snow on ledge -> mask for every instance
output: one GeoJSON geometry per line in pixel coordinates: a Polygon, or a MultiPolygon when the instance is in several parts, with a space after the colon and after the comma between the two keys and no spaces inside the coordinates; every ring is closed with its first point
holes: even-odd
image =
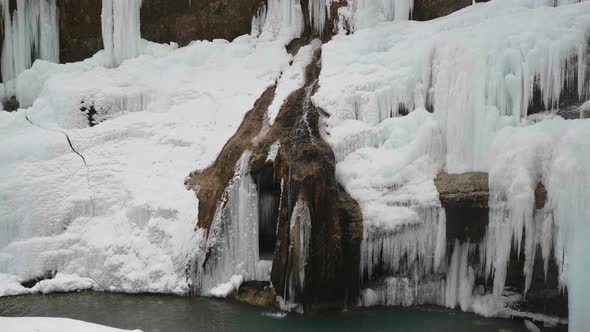
{"type": "MultiPolygon", "coordinates": [[[[0,325],[4,331],[19,332],[66,332],[73,331],[96,332],[104,332],[131,331],[129,330],[118,329],[76,320],[61,318],[30,317],[14,318],[0,317],[0,325]]],[[[132,330],[137,331],[142,332],[139,330],[132,330]]]]}

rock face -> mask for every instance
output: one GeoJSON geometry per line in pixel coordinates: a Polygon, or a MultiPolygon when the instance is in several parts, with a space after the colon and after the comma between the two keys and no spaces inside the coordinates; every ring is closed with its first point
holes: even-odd
{"type": "MultiPolygon", "coordinates": [[[[160,43],[176,42],[183,46],[193,40],[212,39],[226,39],[231,40],[238,36],[250,33],[251,27],[251,21],[263,0],[144,0],[141,12],[141,29],[143,38],[160,43]]],[[[101,21],[102,0],[59,0],[60,28],[60,55],[62,63],[82,60],[89,57],[102,48],[101,21]]]]}
{"type": "MultiPolygon", "coordinates": [[[[420,21],[424,21],[434,19],[440,17],[445,16],[468,6],[472,5],[472,0],[415,0],[414,5],[413,15],[413,19],[420,21]]],[[[475,2],[486,2],[490,0],[478,0],[475,2]]]]}
{"type": "MultiPolygon", "coordinates": [[[[338,308],[357,305],[360,285],[359,269],[360,265],[360,245],[363,233],[360,207],[337,183],[335,177],[335,158],[330,146],[322,139],[319,130],[319,111],[312,104],[310,98],[316,90],[319,74],[321,52],[316,52],[313,63],[307,67],[305,87],[294,92],[285,102],[272,127],[263,129],[266,110],[274,97],[274,88],[268,89],[257,102],[253,110],[248,113],[237,133],[230,139],[213,165],[205,170],[192,175],[186,184],[190,188],[198,189],[199,207],[199,226],[209,230],[224,191],[230,182],[234,173],[234,166],[246,150],[252,151],[250,162],[250,173],[256,184],[260,205],[269,206],[271,211],[260,216],[259,224],[271,224],[269,228],[277,231],[260,232],[260,244],[272,248],[274,253],[272,266],[271,281],[278,295],[287,301],[301,304],[304,311],[308,312],[326,308],[338,308]],[[272,204],[264,204],[261,200],[265,197],[272,197],[272,204]]],[[[216,255],[216,252],[207,252],[205,256],[216,255]]],[[[204,266],[210,260],[205,259],[204,266]]]]}
{"type": "Polygon", "coordinates": [[[311,103],[310,98],[316,90],[319,75],[321,50],[318,50],[307,70],[305,87],[294,92],[284,104],[273,126],[259,144],[252,157],[252,174],[258,178],[259,191],[272,191],[283,187],[278,209],[277,239],[271,277],[272,283],[283,298],[293,299],[302,304],[305,311],[312,311],[327,308],[341,308],[345,306],[355,306],[359,295],[360,244],[363,236],[361,211],[358,205],[337,183],[335,177],[335,159],[332,149],[321,137],[319,130],[319,110],[311,103]],[[298,257],[300,242],[297,235],[301,221],[293,218],[298,206],[305,205],[309,212],[311,232],[307,257],[298,257]],[[305,280],[299,289],[295,286],[291,291],[289,285],[300,270],[304,269],[305,280]],[[269,150],[275,142],[280,142],[280,148],[274,161],[267,158],[269,150]],[[305,266],[300,266],[301,258],[305,261],[305,266]],[[295,294],[288,294],[294,289],[295,294]]]}
{"type": "MultiPolygon", "coordinates": [[[[482,173],[472,172],[474,173],[453,174],[441,173],[435,180],[435,184],[439,193],[442,206],[446,208],[488,208],[489,192],[489,182],[487,173],[482,173]]],[[[543,184],[539,183],[535,192],[536,204],[536,208],[540,209],[544,207],[547,200],[547,193],[543,184]]]]}
{"type": "Polygon", "coordinates": [[[160,43],[176,42],[183,46],[193,40],[212,39],[224,39],[231,40],[241,35],[250,33],[252,18],[256,13],[263,1],[259,0],[144,0],[141,12],[141,30],[143,38],[160,43]]]}
{"type": "MultiPolygon", "coordinates": [[[[183,46],[193,40],[232,39],[238,36],[250,33],[252,18],[265,1],[261,0],[144,0],[141,11],[141,30],[143,38],[160,43],[176,42],[183,46]]],[[[89,57],[102,48],[101,25],[102,0],[59,0],[60,28],[60,58],[62,62],[78,61],[89,57]]],[[[427,20],[443,16],[470,5],[473,0],[415,0],[413,18],[417,20],[427,20]]],[[[319,37],[324,41],[328,40],[334,31],[338,8],[348,4],[345,0],[332,1],[330,11],[331,19],[327,20],[324,31],[313,31],[309,24],[308,0],[301,0],[306,26],[304,34],[307,38],[319,37]]]]}
{"type": "Polygon", "coordinates": [[[102,0],[59,0],[60,40],[60,61],[64,63],[78,61],[82,60],[91,56],[102,48],[101,20],[102,0]]]}

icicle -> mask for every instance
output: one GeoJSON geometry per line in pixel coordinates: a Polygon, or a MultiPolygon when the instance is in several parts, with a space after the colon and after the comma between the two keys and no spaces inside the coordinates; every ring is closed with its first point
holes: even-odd
{"type": "Polygon", "coordinates": [[[309,7],[310,23],[311,27],[322,36],[324,30],[327,19],[329,19],[330,12],[331,0],[309,0],[308,9],[309,7]]]}
{"type": "Polygon", "coordinates": [[[392,275],[405,275],[416,273],[420,277],[430,273],[434,273],[438,271],[445,254],[446,240],[446,219],[444,209],[437,207],[428,207],[426,208],[417,208],[420,221],[397,230],[389,232],[380,231],[372,232],[371,228],[367,228],[361,247],[361,271],[368,276],[369,281],[373,276],[373,271],[380,267],[386,273],[392,275]]]}
{"type": "Polygon", "coordinates": [[[102,30],[103,42],[107,60],[110,66],[116,66],[122,63],[124,60],[136,57],[141,53],[140,10],[143,0],[103,0],[102,17],[102,30]]]}
{"type": "Polygon", "coordinates": [[[289,292],[286,301],[290,303],[297,303],[297,296],[303,292],[305,284],[305,270],[311,237],[311,219],[309,209],[303,200],[299,198],[294,206],[290,221],[291,244],[289,250],[289,256],[293,259],[288,278],[289,292]]]}
{"type": "Polygon", "coordinates": [[[274,40],[278,40],[282,42],[286,45],[294,38],[298,38],[302,35],[304,28],[303,12],[299,0],[269,0],[266,6],[260,9],[252,21],[252,35],[261,39],[270,41],[274,40]]]}
{"type": "Polygon", "coordinates": [[[373,306],[377,305],[394,306],[402,306],[406,307],[429,304],[443,305],[442,300],[444,297],[444,288],[445,282],[443,278],[437,277],[433,277],[423,282],[419,282],[405,277],[390,277],[385,279],[383,283],[378,287],[373,289],[369,288],[363,290],[361,300],[363,306],[373,306]]]}
{"type": "Polygon", "coordinates": [[[240,285],[234,281],[261,280],[269,280],[270,274],[270,262],[259,260],[258,213],[258,198],[256,186],[249,174],[249,162],[252,151],[245,151],[236,167],[235,176],[220,202],[211,225],[204,252],[210,256],[202,269],[204,257],[199,258],[197,265],[199,270],[197,284],[200,294],[218,296],[225,296],[240,285]]]}
{"type": "Polygon", "coordinates": [[[355,29],[368,27],[373,25],[378,21],[401,21],[409,19],[413,10],[414,4],[414,0],[353,0],[352,6],[355,18],[354,21],[355,29]]]}
{"type": "Polygon", "coordinates": [[[4,23],[4,38],[2,54],[2,78],[7,90],[7,96],[16,94],[16,79],[20,73],[31,67],[34,60],[39,59],[59,63],[59,34],[58,13],[56,0],[17,0],[15,10],[10,14],[9,0],[3,0],[1,4],[4,23]]]}

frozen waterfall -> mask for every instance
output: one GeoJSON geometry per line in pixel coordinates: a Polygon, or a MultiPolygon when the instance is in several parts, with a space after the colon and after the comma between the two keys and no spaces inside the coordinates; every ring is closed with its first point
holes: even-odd
{"type": "Polygon", "coordinates": [[[16,79],[20,73],[31,67],[32,63],[37,59],[41,59],[53,62],[59,62],[59,35],[58,12],[56,0],[17,0],[14,11],[10,12],[9,0],[1,0],[2,14],[4,25],[4,36],[1,65],[2,69],[2,79],[4,83],[6,98],[16,94],[16,79]]]}
{"type": "Polygon", "coordinates": [[[116,66],[127,59],[133,58],[139,55],[141,51],[140,12],[142,0],[127,0],[123,1],[117,0],[103,0],[102,5],[102,33],[105,52],[111,66],[116,66]]]}

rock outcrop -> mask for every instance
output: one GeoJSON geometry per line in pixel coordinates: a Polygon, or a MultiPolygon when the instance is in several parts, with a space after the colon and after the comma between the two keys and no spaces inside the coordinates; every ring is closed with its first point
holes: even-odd
{"type": "MultiPolygon", "coordinates": [[[[259,224],[270,225],[271,232],[260,231],[260,245],[270,247],[273,253],[271,280],[277,294],[287,302],[300,304],[303,311],[308,312],[328,308],[340,308],[357,305],[360,285],[359,271],[360,261],[360,245],[363,233],[361,212],[359,207],[338,184],[335,178],[335,158],[330,146],[322,139],[319,129],[319,111],[309,100],[318,87],[317,80],[321,66],[321,52],[317,51],[307,70],[305,87],[294,92],[286,101],[272,126],[268,127],[265,111],[273,100],[274,88],[268,89],[257,102],[253,110],[248,113],[238,131],[228,142],[213,165],[203,171],[194,173],[187,182],[187,187],[196,189],[199,200],[199,227],[210,229],[217,209],[223,208],[222,197],[234,174],[234,166],[246,150],[252,151],[249,166],[249,171],[256,184],[260,205],[268,206],[271,211],[260,216],[259,224]],[[272,198],[271,203],[261,201],[266,197],[272,198]]],[[[213,256],[220,254],[216,251],[207,251],[204,268],[213,256]]]]}
{"type": "MultiPolygon", "coordinates": [[[[488,208],[489,194],[489,182],[487,173],[482,173],[474,172],[472,173],[453,174],[441,173],[435,180],[435,184],[439,193],[442,206],[446,208],[488,208]]],[[[535,191],[536,207],[539,209],[544,207],[547,200],[547,193],[543,184],[539,183],[535,191]]]]}

